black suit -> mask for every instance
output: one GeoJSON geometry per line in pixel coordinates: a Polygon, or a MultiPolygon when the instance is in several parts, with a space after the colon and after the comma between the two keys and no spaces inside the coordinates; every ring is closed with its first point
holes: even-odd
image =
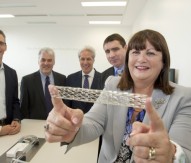
{"type": "MultiPolygon", "coordinates": [[[[66,81],[67,85],[68,86],[72,87],[76,87],[81,88],[82,86],[82,71],[78,71],[78,72],[71,74],[68,76],[66,81]]],[[[90,109],[92,107],[93,103],[90,103],[78,101],[70,100],[66,100],[65,103],[70,107],[74,109],[78,108],[82,110],[85,113],[87,113],[90,109]]],[[[90,89],[100,89],[101,87],[101,73],[100,73],[95,70],[95,72],[91,87],[90,89]]]]}
{"type": "MultiPolygon", "coordinates": [[[[35,119],[46,119],[47,117],[47,113],[46,109],[45,98],[40,73],[39,71],[38,71],[31,74],[24,76],[21,81],[21,112],[22,118],[35,119]]],[[[54,84],[58,86],[64,86],[66,83],[66,76],[59,73],[53,71],[54,84]]]]}
{"type": "Polygon", "coordinates": [[[101,89],[103,89],[105,84],[106,79],[110,76],[113,75],[115,75],[114,70],[115,72],[114,67],[111,67],[105,70],[105,71],[101,73],[101,89]]]}
{"type": "Polygon", "coordinates": [[[4,123],[9,124],[15,119],[20,119],[20,102],[18,96],[18,80],[16,71],[5,64],[3,64],[4,68],[5,78],[5,88],[6,106],[6,112],[7,116],[4,123]]]}

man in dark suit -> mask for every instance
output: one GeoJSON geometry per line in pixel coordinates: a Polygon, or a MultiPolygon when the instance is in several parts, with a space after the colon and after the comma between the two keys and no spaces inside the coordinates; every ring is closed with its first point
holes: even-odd
{"type": "MultiPolygon", "coordinates": [[[[95,52],[93,48],[88,46],[80,50],[80,51],[78,55],[81,68],[81,71],[76,72],[72,74],[68,75],[67,80],[67,86],[74,87],[83,88],[85,87],[91,89],[100,89],[101,85],[101,74],[93,68],[93,66],[95,59],[95,52]],[[84,85],[86,75],[88,75],[87,80],[88,78],[88,87],[85,86],[87,86],[86,84],[84,85]]],[[[84,113],[87,113],[89,111],[93,104],[92,103],[76,101],[72,100],[66,100],[65,103],[70,107],[75,109],[77,108],[81,109],[84,113]]]]}
{"type": "MultiPolygon", "coordinates": [[[[101,78],[101,87],[103,90],[105,83],[106,79],[110,76],[112,75],[115,76],[121,75],[121,74],[123,71],[125,62],[125,58],[127,50],[127,45],[125,39],[120,35],[116,33],[110,35],[104,40],[103,47],[104,51],[105,51],[108,62],[113,66],[107,69],[103,72],[102,71],[101,78]]],[[[102,138],[100,135],[98,150],[98,158],[100,151],[102,142],[102,138]]]]}
{"type": "Polygon", "coordinates": [[[46,119],[48,114],[52,108],[52,105],[49,92],[47,92],[49,97],[48,101],[47,102],[46,95],[46,89],[47,77],[49,83],[47,84],[53,84],[59,86],[64,86],[66,83],[66,76],[57,72],[53,71],[53,67],[55,63],[55,55],[54,51],[50,48],[42,48],[39,53],[39,58],[38,62],[39,66],[39,71],[37,71],[31,74],[24,76],[21,81],[21,112],[22,118],[35,119],[46,119]]]}
{"type": "Polygon", "coordinates": [[[116,33],[115,33],[111,35],[110,35],[104,40],[103,47],[104,51],[105,51],[108,62],[113,66],[107,69],[103,72],[102,71],[101,77],[102,89],[104,88],[104,84],[106,79],[110,76],[112,75],[116,76],[121,74],[124,68],[125,59],[127,48],[126,42],[124,38],[120,35],[116,33]]]}
{"type": "Polygon", "coordinates": [[[15,70],[11,68],[7,65],[2,62],[4,53],[7,49],[6,41],[6,37],[3,31],[1,29],[0,31],[0,136],[5,135],[15,134],[19,132],[21,127],[20,122],[20,102],[18,98],[18,83],[17,74],[15,70]]]}

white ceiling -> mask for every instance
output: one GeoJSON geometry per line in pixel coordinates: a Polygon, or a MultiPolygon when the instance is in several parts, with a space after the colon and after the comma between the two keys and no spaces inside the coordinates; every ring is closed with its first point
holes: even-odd
{"type": "MultiPolygon", "coordinates": [[[[123,7],[82,7],[80,2],[83,0],[4,0],[0,0],[0,14],[12,14],[16,16],[15,18],[0,18],[0,26],[17,25],[43,25],[41,24],[50,25],[66,25],[87,26],[89,21],[97,20],[98,21],[121,21],[121,24],[116,26],[131,26],[135,20],[137,16],[141,13],[140,11],[144,6],[147,0],[127,0],[127,6],[123,7]]],[[[84,0],[85,1],[96,1],[94,0],[84,0]]],[[[107,1],[115,1],[113,0],[104,0],[107,1]]],[[[117,1],[119,0],[114,0],[117,1]]]]}

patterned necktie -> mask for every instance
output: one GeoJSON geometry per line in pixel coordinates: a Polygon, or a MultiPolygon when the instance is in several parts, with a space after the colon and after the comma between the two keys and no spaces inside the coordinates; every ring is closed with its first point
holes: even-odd
{"type": "Polygon", "coordinates": [[[89,75],[84,75],[85,79],[84,78],[84,83],[83,88],[85,88],[89,89],[89,83],[88,79],[89,75]]]}
{"type": "Polygon", "coordinates": [[[53,107],[51,99],[50,93],[48,89],[48,84],[49,86],[50,82],[49,76],[46,77],[45,86],[45,99],[47,111],[47,114],[50,112],[53,107]]]}
{"type": "MultiPolygon", "coordinates": [[[[113,163],[124,163],[130,160],[131,158],[132,152],[129,147],[126,143],[126,141],[130,134],[132,130],[132,118],[135,111],[134,108],[130,107],[128,109],[126,123],[125,133],[124,134],[123,141],[120,148],[119,153],[115,162],[113,163]]],[[[144,118],[145,114],[145,110],[143,109],[141,112],[140,111],[136,117],[136,118],[135,122],[136,121],[142,122],[144,118]]]]}
{"type": "Polygon", "coordinates": [[[115,76],[121,76],[123,71],[122,69],[116,69],[115,76]]]}

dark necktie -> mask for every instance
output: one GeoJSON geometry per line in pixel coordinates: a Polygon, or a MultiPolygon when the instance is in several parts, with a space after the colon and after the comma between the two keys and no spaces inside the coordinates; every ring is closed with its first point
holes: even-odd
{"type": "Polygon", "coordinates": [[[89,75],[84,75],[85,79],[84,80],[83,88],[88,88],[89,90],[89,83],[88,79],[89,75]]]}
{"type": "Polygon", "coordinates": [[[47,114],[50,112],[53,107],[51,99],[50,93],[48,89],[48,85],[50,84],[49,76],[46,77],[45,86],[45,99],[47,111],[47,114]]]}

